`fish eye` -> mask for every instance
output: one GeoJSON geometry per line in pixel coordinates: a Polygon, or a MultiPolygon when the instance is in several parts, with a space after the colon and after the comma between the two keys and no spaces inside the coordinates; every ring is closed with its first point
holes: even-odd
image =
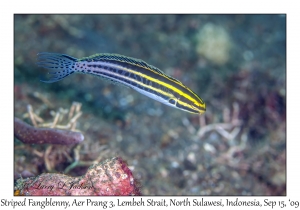
{"type": "Polygon", "coordinates": [[[173,104],[174,106],[176,102],[175,99],[171,98],[170,100],[169,98],[169,103],[173,104]]]}

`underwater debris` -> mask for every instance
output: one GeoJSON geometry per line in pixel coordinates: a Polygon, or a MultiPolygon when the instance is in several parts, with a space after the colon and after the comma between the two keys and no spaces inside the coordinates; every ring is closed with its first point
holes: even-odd
{"type": "Polygon", "coordinates": [[[52,128],[36,128],[24,122],[17,118],[15,118],[14,121],[14,133],[15,137],[19,139],[21,141],[26,144],[53,144],[70,145],[79,143],[83,141],[84,137],[82,133],[78,132],[71,131],[52,128]]]}
{"type": "Polygon", "coordinates": [[[15,194],[19,195],[34,196],[49,196],[84,195],[110,196],[115,195],[125,196],[132,195],[141,195],[139,185],[136,180],[135,180],[131,171],[128,167],[124,160],[119,157],[113,157],[115,158],[108,159],[90,167],[84,176],[76,177],[71,177],[63,174],[45,173],[38,176],[25,179],[18,179],[15,186],[15,194]]]}

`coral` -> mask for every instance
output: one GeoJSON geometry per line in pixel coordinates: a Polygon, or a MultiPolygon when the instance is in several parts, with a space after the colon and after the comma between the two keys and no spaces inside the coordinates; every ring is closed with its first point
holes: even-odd
{"type": "MultiPolygon", "coordinates": [[[[65,161],[72,162],[72,158],[70,155],[70,151],[81,145],[80,143],[84,140],[84,136],[80,130],[76,128],[78,121],[82,114],[81,109],[81,103],[73,102],[70,108],[67,109],[60,107],[54,112],[55,106],[52,100],[51,101],[47,98],[47,94],[29,90],[31,99],[34,99],[33,102],[39,101],[43,104],[37,107],[35,103],[35,110],[32,105],[28,102],[26,113],[22,114],[22,119],[27,119],[32,123],[33,127],[16,118],[15,121],[15,137],[25,144],[18,147],[20,149],[30,150],[30,154],[34,154],[40,158],[44,159],[45,166],[48,172],[53,172],[58,165],[63,165],[65,161]],[[48,144],[47,147],[30,147],[29,144],[48,144]],[[38,151],[41,149],[45,151],[38,151]],[[74,148],[73,146],[77,144],[74,148]],[[65,145],[67,146],[60,146],[65,145]]],[[[83,164],[75,158],[74,162],[71,166],[75,167],[83,164]]],[[[86,161],[88,162],[84,162],[85,166],[89,166],[93,163],[86,161]]],[[[23,166],[21,166],[17,173],[22,173],[23,166]]]]}
{"type": "Polygon", "coordinates": [[[24,122],[17,118],[15,118],[14,121],[14,134],[16,138],[17,138],[24,143],[29,144],[53,144],[70,145],[79,143],[83,141],[84,140],[84,136],[79,132],[64,130],[52,128],[36,128],[24,122]]]}
{"type": "Polygon", "coordinates": [[[191,125],[190,121],[186,118],[182,119],[183,124],[187,127],[188,131],[197,139],[199,139],[203,138],[206,133],[210,133],[211,131],[215,131],[217,132],[224,137],[227,141],[231,141],[234,140],[241,130],[241,123],[242,121],[238,118],[240,110],[239,105],[238,103],[233,103],[233,110],[231,115],[230,116],[230,111],[226,106],[223,110],[223,118],[224,122],[220,123],[217,123],[207,124],[204,116],[199,116],[199,121],[200,127],[198,131],[191,125]]]}
{"type": "Polygon", "coordinates": [[[15,195],[38,196],[43,196],[50,195],[54,196],[79,195],[96,195],[101,196],[108,195],[106,196],[119,195],[141,195],[137,182],[134,178],[132,173],[125,162],[119,157],[113,157],[115,158],[108,159],[98,164],[91,166],[88,170],[85,175],[78,177],[71,177],[63,174],[45,173],[38,176],[25,179],[18,179],[15,188],[15,195]]]}
{"type": "MultiPolygon", "coordinates": [[[[59,108],[59,111],[51,111],[50,114],[54,117],[53,122],[47,123],[44,122],[44,118],[43,120],[38,114],[34,112],[32,107],[31,104],[27,105],[27,113],[23,115],[25,116],[23,117],[29,117],[34,127],[45,127],[63,129],[74,131],[78,131],[76,129],[76,124],[78,119],[82,114],[82,112],[80,111],[82,104],[77,102],[73,102],[71,107],[70,108],[69,113],[67,109],[59,108]],[[61,125],[62,121],[66,118],[67,122],[68,121],[66,125],[61,125]]],[[[53,106],[46,97],[41,94],[37,92],[36,92],[32,95],[40,100],[49,107],[53,107],[53,106]]]]}
{"type": "MultiPolygon", "coordinates": [[[[280,147],[272,142],[268,144],[262,143],[258,145],[250,142],[251,138],[247,133],[247,130],[242,129],[246,122],[241,119],[241,109],[239,103],[234,102],[232,111],[226,107],[223,108],[223,122],[216,123],[206,122],[211,118],[209,113],[204,116],[199,116],[199,124],[200,126],[198,130],[194,127],[189,119],[185,118],[182,121],[191,135],[194,141],[205,139],[206,142],[203,142],[203,149],[213,156],[213,160],[211,163],[211,167],[227,166],[231,169],[231,173],[236,175],[237,177],[252,176],[258,180],[261,185],[260,187],[254,186],[253,189],[262,187],[266,190],[266,194],[270,195],[285,194],[286,173],[285,175],[286,167],[285,162],[286,152],[284,149],[280,150],[273,148],[280,147]],[[214,134],[222,135],[222,139],[217,139],[214,134]],[[254,148],[253,150],[249,148],[250,146],[254,148]]],[[[193,155],[195,154],[191,152],[187,158],[191,162],[195,161],[193,155]]],[[[217,192],[224,189],[222,185],[221,189],[214,188],[214,191],[217,192]]],[[[222,169],[220,169],[220,174],[222,169]]]]}

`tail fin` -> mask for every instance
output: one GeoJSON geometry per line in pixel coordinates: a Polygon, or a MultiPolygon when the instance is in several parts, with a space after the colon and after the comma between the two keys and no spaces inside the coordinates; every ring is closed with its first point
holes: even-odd
{"type": "Polygon", "coordinates": [[[39,80],[46,83],[51,83],[56,82],[66,77],[75,72],[75,64],[77,60],[77,59],[70,56],[63,54],[53,53],[41,52],[43,53],[38,53],[38,60],[37,65],[41,67],[45,68],[49,70],[47,76],[39,80]]]}

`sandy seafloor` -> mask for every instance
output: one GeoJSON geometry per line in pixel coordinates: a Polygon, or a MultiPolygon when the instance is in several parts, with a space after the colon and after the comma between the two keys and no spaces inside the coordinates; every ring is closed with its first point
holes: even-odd
{"type": "MultiPolygon", "coordinates": [[[[76,128],[84,134],[85,140],[79,149],[80,161],[88,163],[118,156],[126,160],[141,185],[142,195],[286,195],[286,15],[192,15],[14,15],[14,111],[16,116],[30,123],[26,114],[28,105],[47,122],[54,121],[50,112],[69,108],[74,101],[82,103],[82,116],[78,119],[76,128]],[[38,80],[46,71],[36,66],[36,54],[40,52],[52,52],[63,53],[79,58],[98,53],[115,53],[141,59],[183,82],[201,97],[207,103],[207,111],[202,117],[169,107],[128,88],[110,83],[90,75],[74,74],[58,82],[50,84],[43,83],[38,80]],[[39,93],[50,102],[51,106],[35,96],[39,93]]],[[[49,171],[63,173],[72,162],[74,157],[74,147],[60,146],[38,145],[25,145],[15,138],[14,161],[15,178],[21,173],[36,175],[49,171]],[[43,157],[47,149],[49,151],[47,168],[43,157]]],[[[89,166],[80,166],[72,169],[67,174],[77,176],[84,174],[89,166]]]]}

